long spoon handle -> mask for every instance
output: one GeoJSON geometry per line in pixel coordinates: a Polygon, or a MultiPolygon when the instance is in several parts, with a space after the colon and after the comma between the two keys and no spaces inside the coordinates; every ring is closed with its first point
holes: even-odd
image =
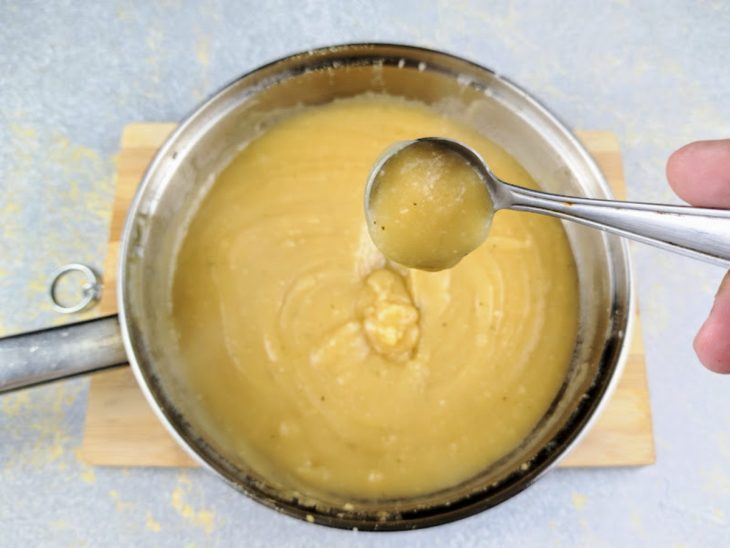
{"type": "Polygon", "coordinates": [[[725,210],[680,206],[568,197],[536,191],[503,183],[502,198],[502,208],[546,214],[573,221],[711,263],[730,269],[730,210],[725,210]]]}

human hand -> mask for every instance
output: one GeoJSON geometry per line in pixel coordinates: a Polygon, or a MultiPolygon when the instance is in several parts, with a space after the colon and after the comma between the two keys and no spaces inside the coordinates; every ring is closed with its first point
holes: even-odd
{"type": "MultiPolygon", "coordinates": [[[[730,139],[710,141],[699,141],[686,145],[673,153],[667,163],[667,178],[671,187],[678,196],[693,205],[699,207],[722,208],[730,209],[730,139]]],[[[708,369],[720,373],[730,373],[730,271],[722,281],[709,316],[695,337],[694,348],[700,360],[708,369]]]]}

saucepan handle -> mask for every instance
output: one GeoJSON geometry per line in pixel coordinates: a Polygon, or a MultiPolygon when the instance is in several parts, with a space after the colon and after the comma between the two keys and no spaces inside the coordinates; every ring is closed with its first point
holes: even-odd
{"type": "Polygon", "coordinates": [[[122,341],[119,321],[116,314],[87,321],[0,338],[0,393],[106,368],[125,364],[128,362],[122,341]]]}

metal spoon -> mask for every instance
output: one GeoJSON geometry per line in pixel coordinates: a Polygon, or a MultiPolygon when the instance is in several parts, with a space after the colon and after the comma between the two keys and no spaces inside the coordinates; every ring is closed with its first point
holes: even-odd
{"type": "Polygon", "coordinates": [[[493,202],[494,210],[507,209],[545,214],[573,221],[730,269],[730,210],[725,210],[684,206],[595,199],[565,196],[527,189],[510,184],[497,178],[477,152],[460,142],[444,138],[428,137],[420,139],[398,143],[386,151],[371,170],[365,191],[365,210],[369,210],[370,197],[381,179],[379,175],[386,162],[406,148],[416,143],[426,141],[448,150],[455,151],[473,166],[481,176],[493,202]]]}

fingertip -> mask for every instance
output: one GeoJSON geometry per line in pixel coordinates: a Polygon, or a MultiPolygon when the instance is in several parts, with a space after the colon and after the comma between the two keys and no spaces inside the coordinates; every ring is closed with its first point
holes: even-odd
{"type": "Polygon", "coordinates": [[[730,374],[730,347],[727,345],[723,348],[716,328],[709,318],[702,327],[695,338],[693,346],[696,353],[700,361],[707,369],[716,373],[725,374],[730,374]]]}
{"type": "Polygon", "coordinates": [[[682,147],[670,155],[666,167],[666,176],[671,187],[678,196],[689,203],[701,207],[730,207],[730,172],[727,167],[730,163],[730,139],[692,142],[682,147]]]}
{"type": "Polygon", "coordinates": [[[666,164],[666,177],[670,186],[677,195],[682,197],[683,186],[682,181],[686,179],[684,175],[686,171],[686,158],[687,150],[691,151],[695,143],[690,143],[674,151],[669,157],[666,164]]]}

